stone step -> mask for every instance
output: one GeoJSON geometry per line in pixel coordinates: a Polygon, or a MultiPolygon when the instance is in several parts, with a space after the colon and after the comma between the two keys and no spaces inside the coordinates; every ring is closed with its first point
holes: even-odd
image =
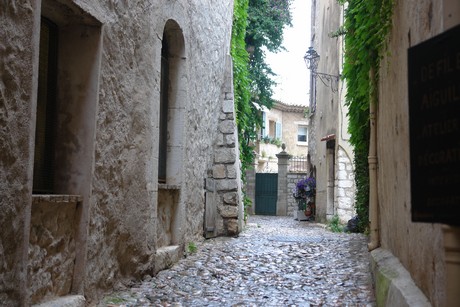
{"type": "Polygon", "coordinates": [[[49,301],[34,305],[32,306],[37,307],[85,307],[85,303],[86,301],[83,295],[70,295],[68,296],[60,297],[49,301]]]}

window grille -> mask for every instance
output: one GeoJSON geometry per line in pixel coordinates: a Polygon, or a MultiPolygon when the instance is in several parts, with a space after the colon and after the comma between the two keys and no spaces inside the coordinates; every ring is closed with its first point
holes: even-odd
{"type": "Polygon", "coordinates": [[[308,162],[308,161],[307,157],[294,157],[294,156],[290,158],[289,163],[289,172],[301,172],[299,173],[307,172],[308,162]]]}

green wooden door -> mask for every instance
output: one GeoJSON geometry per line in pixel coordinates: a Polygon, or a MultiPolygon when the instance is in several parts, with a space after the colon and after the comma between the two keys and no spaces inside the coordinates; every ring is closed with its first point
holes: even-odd
{"type": "Polygon", "coordinates": [[[256,182],[255,213],[258,215],[276,215],[276,207],[278,191],[278,174],[274,173],[256,173],[256,182]]]}

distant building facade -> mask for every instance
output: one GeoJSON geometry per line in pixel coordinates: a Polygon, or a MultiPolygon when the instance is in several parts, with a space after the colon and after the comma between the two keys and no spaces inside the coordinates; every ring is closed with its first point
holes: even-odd
{"type": "Polygon", "coordinates": [[[278,101],[277,100],[271,109],[261,108],[264,125],[260,131],[260,137],[256,144],[256,151],[258,155],[258,159],[257,172],[277,172],[277,162],[276,154],[282,151],[281,146],[284,142],[286,146],[286,150],[291,156],[306,157],[308,152],[308,121],[306,117],[308,110],[307,106],[291,105],[278,101]]]}
{"type": "Polygon", "coordinates": [[[203,236],[234,235],[241,230],[243,218],[238,147],[233,100],[232,62],[229,54],[234,1],[123,1],[25,0],[4,2],[0,6],[0,123],[0,225],[0,303],[9,306],[33,304],[72,294],[86,297],[89,301],[98,299],[102,293],[118,283],[154,274],[180,258],[188,242],[202,240],[203,236]]]}
{"type": "Polygon", "coordinates": [[[341,37],[330,37],[327,33],[335,32],[340,27],[344,9],[334,0],[322,1],[312,0],[312,36],[311,45],[320,56],[317,71],[318,75],[312,74],[310,80],[309,153],[311,157],[312,167],[316,177],[317,187],[316,201],[317,209],[317,218],[322,221],[329,220],[336,214],[344,224],[355,215],[354,205],[355,191],[353,155],[353,149],[349,142],[347,108],[345,104],[346,87],[343,81],[339,79],[343,61],[343,41],[341,37]]]}

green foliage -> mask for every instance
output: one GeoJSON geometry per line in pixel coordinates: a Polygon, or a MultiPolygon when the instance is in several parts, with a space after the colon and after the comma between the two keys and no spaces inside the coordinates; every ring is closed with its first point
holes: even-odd
{"type": "Polygon", "coordinates": [[[279,51],[281,45],[283,40],[283,32],[284,26],[288,25],[291,26],[292,17],[290,10],[291,0],[249,0],[248,15],[248,25],[246,35],[246,42],[247,46],[253,46],[257,49],[264,45],[269,51],[274,52],[279,51]]]}
{"type": "Polygon", "coordinates": [[[187,249],[189,254],[196,253],[197,251],[197,247],[195,243],[193,242],[189,242],[187,249]]]}
{"type": "MultiPolygon", "coordinates": [[[[245,170],[253,163],[253,144],[257,137],[257,132],[262,124],[262,116],[252,102],[256,102],[260,105],[264,105],[270,108],[274,102],[272,98],[274,82],[271,78],[274,74],[270,67],[265,63],[265,55],[263,47],[270,51],[275,52],[281,49],[281,45],[283,38],[283,26],[291,24],[290,4],[291,0],[235,0],[231,46],[231,55],[233,59],[234,93],[237,126],[239,139],[242,180],[245,184],[245,170]]],[[[245,208],[251,205],[248,197],[244,197],[245,208]]]]}
{"type": "Polygon", "coordinates": [[[333,232],[337,233],[339,232],[343,232],[343,227],[340,222],[338,215],[334,215],[330,221],[329,220],[327,228],[333,232]]]}
{"type": "Polygon", "coordinates": [[[310,109],[308,106],[304,108],[304,110],[303,114],[304,118],[308,118],[310,115],[310,109]]]}
{"type": "Polygon", "coordinates": [[[250,198],[245,195],[244,194],[244,199],[243,201],[245,205],[244,216],[244,221],[246,222],[248,218],[248,212],[249,210],[252,206],[252,202],[250,198]]]}
{"type": "MultiPolygon", "coordinates": [[[[245,171],[247,167],[251,165],[253,159],[252,154],[252,148],[250,145],[250,140],[256,137],[256,130],[251,128],[251,117],[254,112],[250,102],[250,86],[248,65],[249,57],[244,40],[247,26],[247,20],[248,0],[234,0],[234,7],[233,23],[231,45],[231,55],[233,60],[234,92],[234,96],[236,119],[240,150],[240,158],[242,165],[242,179],[245,183],[245,171]]],[[[246,213],[250,203],[245,194],[243,200],[246,213]]]]}
{"type": "Polygon", "coordinates": [[[391,28],[394,0],[338,0],[343,4],[347,2],[348,6],[345,12],[345,25],[334,34],[339,35],[345,34],[345,57],[343,75],[347,82],[347,90],[346,103],[349,108],[349,131],[351,135],[350,142],[354,146],[355,160],[355,179],[357,188],[356,207],[362,230],[366,228],[368,224],[369,182],[368,164],[367,160],[369,147],[369,108],[371,95],[375,96],[378,84],[380,62],[383,57],[389,32],[391,28]],[[371,79],[369,74],[372,67],[376,73],[375,78],[371,79]]]}

